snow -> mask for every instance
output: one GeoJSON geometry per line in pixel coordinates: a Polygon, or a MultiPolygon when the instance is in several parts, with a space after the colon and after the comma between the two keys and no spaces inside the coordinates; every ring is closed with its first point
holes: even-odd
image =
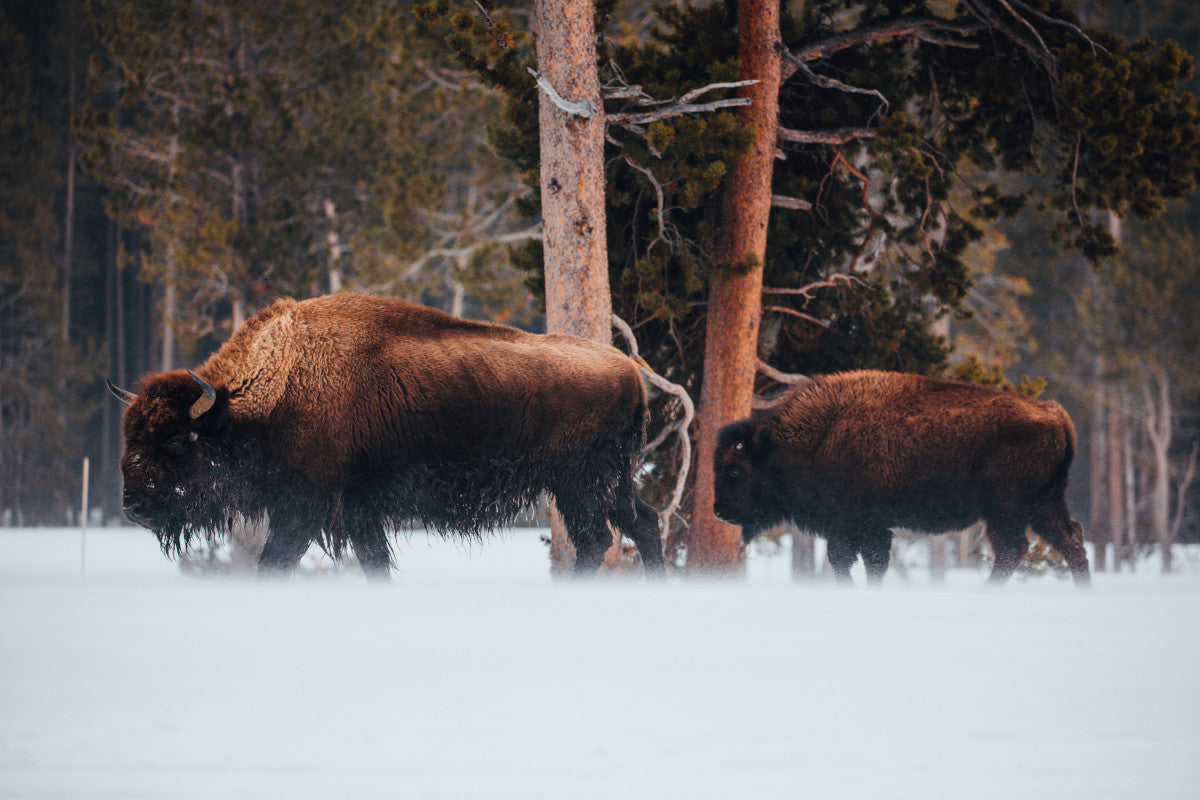
{"type": "Polygon", "coordinates": [[[637,579],[552,582],[536,531],[521,530],[472,546],[414,535],[399,547],[402,570],[389,585],[370,585],[356,573],[328,573],[279,581],[189,577],[160,555],[152,536],[138,529],[90,529],[82,578],[79,531],[0,529],[0,798],[548,798],[1056,798],[1195,798],[1200,796],[1200,634],[1195,623],[1200,577],[1195,553],[1181,556],[1180,574],[1099,575],[1088,593],[1054,577],[1015,581],[1002,591],[985,591],[979,571],[955,571],[939,586],[916,568],[876,589],[790,584],[786,558],[752,557],[747,579],[731,583],[637,579]]]}

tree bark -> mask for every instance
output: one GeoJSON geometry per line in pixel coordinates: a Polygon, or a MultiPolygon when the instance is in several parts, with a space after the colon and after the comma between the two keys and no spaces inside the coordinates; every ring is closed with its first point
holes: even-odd
{"type": "Polygon", "coordinates": [[[739,528],[716,519],[712,512],[714,489],[713,455],[719,428],[750,414],[757,360],[757,348],[761,308],[762,278],[771,200],[771,183],[778,128],[778,95],[780,83],[780,57],[774,46],[780,37],[778,0],[744,0],[738,4],[738,31],[741,78],[759,81],[742,90],[753,102],[739,111],[739,119],[757,128],[753,150],[734,162],[724,192],[721,232],[717,247],[718,263],[742,269],[751,263],[748,273],[715,280],[710,290],[707,314],[704,374],[699,411],[699,439],[694,502],[688,537],[687,562],[689,572],[740,574],[743,570],[743,551],[739,528]]]}
{"type": "Polygon", "coordinates": [[[1109,538],[1104,523],[1106,466],[1105,461],[1105,415],[1106,387],[1102,382],[1103,368],[1101,359],[1097,356],[1095,371],[1096,382],[1092,400],[1089,449],[1089,494],[1090,498],[1089,531],[1093,546],[1092,568],[1094,572],[1105,572],[1107,568],[1107,546],[1109,538]]]}
{"type": "Polygon", "coordinates": [[[1120,394],[1118,390],[1109,395],[1107,435],[1108,466],[1107,472],[1109,515],[1109,538],[1113,547],[1113,572],[1119,572],[1124,555],[1125,520],[1123,450],[1124,442],[1120,394]]]}
{"type": "Polygon", "coordinates": [[[1170,393],[1170,380],[1165,370],[1159,369],[1154,377],[1152,386],[1145,387],[1145,426],[1150,442],[1153,459],[1153,482],[1150,494],[1152,529],[1160,548],[1162,573],[1173,572],[1172,548],[1173,541],[1170,517],[1170,469],[1169,452],[1172,436],[1172,419],[1170,393]]]}
{"type": "MultiPolygon", "coordinates": [[[[587,118],[560,109],[544,92],[539,92],[540,169],[547,331],[554,333],[566,333],[605,343],[612,342],[611,306],[606,241],[606,221],[603,160],[605,125],[596,60],[593,3],[568,0],[536,0],[534,8],[538,70],[560,96],[570,101],[588,101],[597,113],[587,118]]],[[[557,576],[569,572],[576,557],[556,509],[551,509],[551,572],[557,576]]]]}

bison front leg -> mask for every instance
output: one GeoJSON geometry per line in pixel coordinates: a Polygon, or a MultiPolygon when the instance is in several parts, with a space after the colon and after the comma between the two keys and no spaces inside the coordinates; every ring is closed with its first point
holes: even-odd
{"type": "Polygon", "coordinates": [[[258,560],[258,571],[260,576],[281,575],[294,571],[312,543],[312,535],[297,524],[281,524],[272,517],[270,533],[258,560]]]}
{"type": "Polygon", "coordinates": [[[877,585],[881,583],[890,563],[891,548],[893,536],[891,530],[885,530],[864,536],[858,549],[862,556],[866,572],[868,582],[877,585]]]}
{"type": "Polygon", "coordinates": [[[857,549],[851,536],[843,532],[831,532],[827,537],[827,555],[837,581],[844,585],[852,585],[853,581],[850,575],[850,570],[858,555],[857,549]]]}

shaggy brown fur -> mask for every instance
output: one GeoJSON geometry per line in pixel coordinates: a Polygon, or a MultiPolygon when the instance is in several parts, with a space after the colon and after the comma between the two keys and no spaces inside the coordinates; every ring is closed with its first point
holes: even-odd
{"type": "Polygon", "coordinates": [[[386,574],[392,559],[385,530],[413,519],[442,530],[475,535],[506,522],[545,490],[554,495],[577,553],[576,571],[595,571],[610,541],[608,521],[633,539],[648,570],[662,571],[662,559],[655,513],[635,496],[633,478],[644,436],[646,395],[637,366],[615,348],[564,335],[534,335],[508,327],[468,321],[403,301],[341,293],[304,301],[281,300],[252,318],[196,372],[217,393],[212,408],[193,419],[189,411],[204,394],[201,383],[184,370],[146,377],[125,416],[125,504],[128,517],[154,530],[167,553],[177,553],[193,537],[226,528],[232,516],[268,516],[271,532],[260,560],[260,569],[292,569],[314,539],[336,558],[350,545],[368,573],[386,574]]]}
{"type": "Polygon", "coordinates": [[[990,582],[1006,582],[1027,550],[1027,526],[1065,557],[1077,584],[1088,584],[1089,572],[1080,525],[1071,519],[1064,497],[1076,440],[1073,423],[1060,405],[966,384],[899,373],[860,371],[822,377],[797,389],[781,407],[722,429],[716,454],[716,515],[743,527],[743,538],[748,542],[763,529],[786,519],[827,538],[830,563],[839,579],[848,581],[850,565],[861,553],[870,580],[879,581],[887,569],[894,526],[930,533],[961,530],[983,519],[996,556],[990,582]]]}

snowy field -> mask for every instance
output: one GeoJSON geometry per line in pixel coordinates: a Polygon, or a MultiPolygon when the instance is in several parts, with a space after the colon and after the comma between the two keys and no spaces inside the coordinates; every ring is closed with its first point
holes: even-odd
{"type": "Polygon", "coordinates": [[[1065,799],[1200,798],[1200,556],[1181,555],[1180,574],[1165,578],[1148,566],[1135,575],[1100,575],[1092,592],[1078,592],[1057,577],[1017,580],[1000,592],[982,590],[983,573],[962,570],[937,587],[915,569],[874,589],[790,584],[786,558],[752,558],[747,580],[731,584],[607,579],[563,584],[548,578],[546,550],[530,530],[468,548],[421,535],[400,545],[401,571],[389,585],[369,585],[356,573],[303,576],[283,582],[188,577],[160,555],[150,533],[129,529],[90,530],[85,575],[81,576],[79,531],[0,529],[0,798],[393,798],[412,799],[839,798],[1065,799]]]}

